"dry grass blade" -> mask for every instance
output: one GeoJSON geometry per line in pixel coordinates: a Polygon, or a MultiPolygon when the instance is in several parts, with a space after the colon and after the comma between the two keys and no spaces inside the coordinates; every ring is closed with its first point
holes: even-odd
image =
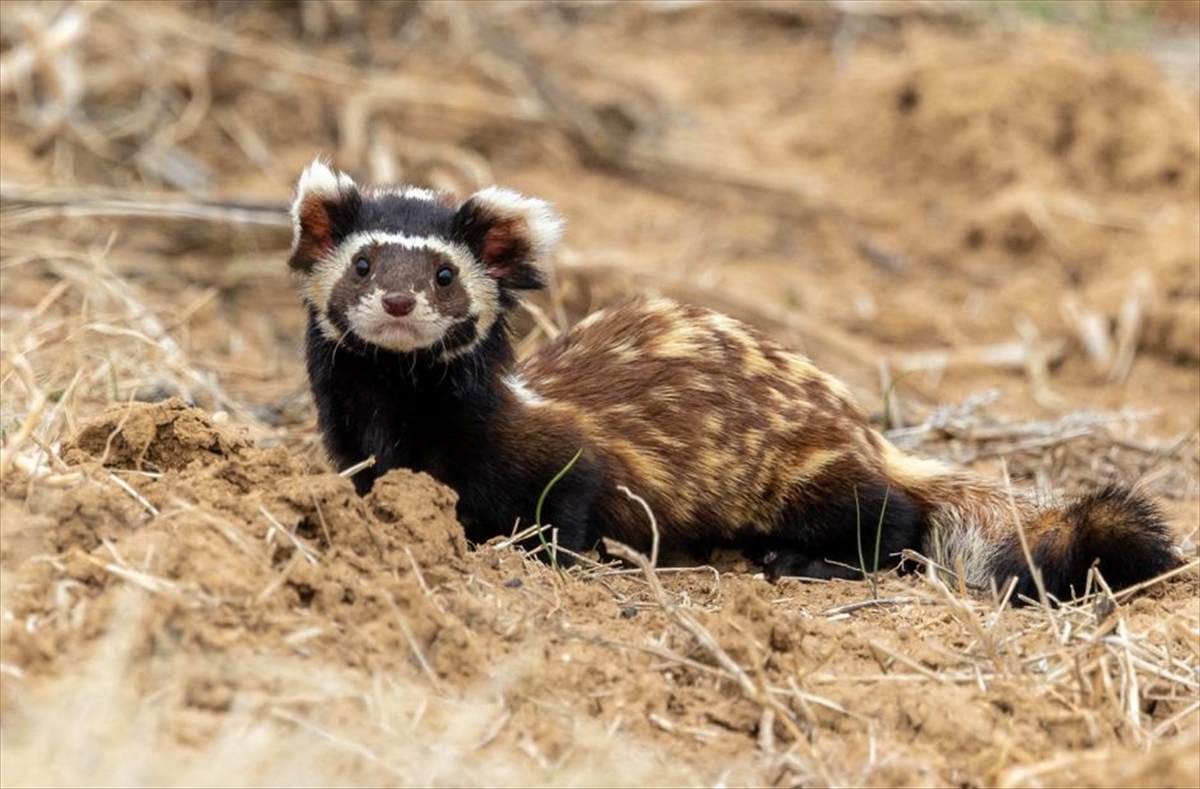
{"type": "Polygon", "coordinates": [[[75,219],[91,217],[134,219],[158,218],[183,221],[251,225],[285,228],[291,225],[286,206],[279,204],[250,205],[233,202],[193,198],[183,199],[172,193],[159,194],[99,193],[93,190],[34,187],[9,181],[0,181],[0,207],[5,208],[4,219],[8,230],[29,222],[43,222],[56,219],[75,219]]]}
{"type": "Polygon", "coordinates": [[[339,472],[339,476],[346,478],[351,478],[359,472],[366,469],[374,467],[376,460],[374,454],[367,458],[344,469],[339,472]]]}
{"type": "Polygon", "coordinates": [[[306,544],[306,542],[281,523],[264,505],[260,504],[258,510],[268,521],[271,525],[264,539],[269,544],[273,542],[274,534],[279,533],[286,537],[300,555],[310,564],[317,564],[321,555],[319,551],[306,544]]]}
{"type": "Polygon", "coordinates": [[[14,47],[0,56],[0,91],[12,91],[18,83],[29,80],[33,71],[40,63],[52,63],[87,33],[89,17],[101,7],[103,3],[92,3],[72,6],[63,11],[36,39],[14,47]]]}
{"type": "Polygon", "coordinates": [[[647,516],[652,537],[651,542],[651,550],[649,558],[649,564],[651,568],[657,568],[660,542],[660,536],[657,521],[651,508],[644,498],[632,492],[627,486],[622,485],[617,488],[629,498],[638,503],[643,509],[647,516]]]}
{"type": "Polygon", "coordinates": [[[1148,304],[1155,289],[1150,273],[1143,269],[1135,273],[1132,285],[1117,317],[1117,345],[1113,362],[1107,378],[1114,382],[1121,382],[1127,379],[1134,363],[1138,345],[1142,335],[1148,304]]]}
{"type": "Polygon", "coordinates": [[[905,596],[907,597],[900,597],[876,598],[853,602],[828,609],[823,613],[827,617],[834,618],[866,608],[917,604],[922,605],[936,604],[937,601],[930,598],[905,596]]]}
{"type": "Polygon", "coordinates": [[[164,519],[178,513],[184,513],[197,518],[214,529],[232,546],[261,565],[266,565],[269,560],[262,550],[243,535],[239,529],[227,520],[192,503],[175,497],[171,503],[179,510],[175,511],[170,510],[163,514],[164,519]]]}
{"type": "Polygon", "coordinates": [[[108,479],[134,498],[153,518],[159,515],[159,510],[152,504],[148,501],[135,489],[128,483],[128,482],[109,472],[108,479]]]}
{"type": "Polygon", "coordinates": [[[25,388],[27,394],[31,399],[27,410],[19,428],[7,437],[0,452],[0,478],[5,477],[17,461],[18,454],[22,446],[39,426],[41,418],[48,401],[45,394],[37,383],[30,364],[23,354],[15,354],[8,363],[25,388]]]}
{"type": "Polygon", "coordinates": [[[332,744],[374,764],[385,769],[396,777],[404,778],[408,775],[408,771],[392,764],[378,755],[375,751],[362,743],[351,740],[328,729],[313,723],[300,715],[280,707],[271,708],[272,716],[318,735],[332,744]]]}
{"type": "Polygon", "coordinates": [[[644,574],[652,596],[656,603],[696,640],[748,697],[758,698],[758,690],[749,676],[728,654],[716,641],[713,636],[689,615],[675,604],[663,588],[653,567],[644,555],[616,541],[605,539],[604,546],[607,553],[636,565],[644,574]]]}
{"type": "Polygon", "coordinates": [[[1187,574],[1195,574],[1200,568],[1200,559],[1193,559],[1180,566],[1140,583],[1129,586],[1113,594],[1113,598],[1117,601],[1123,601],[1131,598],[1143,591],[1170,579],[1187,574]]]}

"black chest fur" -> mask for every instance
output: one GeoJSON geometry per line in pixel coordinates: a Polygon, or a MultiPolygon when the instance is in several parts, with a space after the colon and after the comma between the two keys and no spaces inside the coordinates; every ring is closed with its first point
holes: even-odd
{"type": "Polygon", "coordinates": [[[310,318],[307,336],[307,369],[317,408],[320,428],[332,461],[340,469],[374,456],[375,465],[356,474],[353,479],[360,494],[369,490],[377,477],[395,467],[424,471],[453,486],[460,472],[466,472],[472,463],[471,446],[482,439],[483,424],[478,416],[492,409],[485,396],[476,393],[462,378],[464,372],[439,362],[427,354],[400,354],[359,344],[352,339],[338,345],[324,336],[315,320],[310,318]]]}
{"type": "MultiPolygon", "coordinates": [[[[398,354],[348,341],[338,344],[325,337],[314,319],[310,319],[306,342],[308,373],[326,449],[336,468],[346,468],[374,455],[375,464],[356,473],[352,479],[360,495],[369,491],[378,477],[395,467],[425,472],[454,489],[459,495],[457,514],[473,543],[510,532],[519,521],[523,528],[533,522],[537,497],[559,467],[509,445],[501,425],[518,415],[505,413],[492,379],[482,377],[488,369],[502,368],[471,359],[446,364],[427,354],[398,354]]],[[[554,516],[571,534],[571,547],[582,549],[592,536],[585,526],[591,494],[579,501],[577,488],[595,489],[597,474],[578,469],[557,488],[558,494],[544,512],[547,520],[554,516]]]]}

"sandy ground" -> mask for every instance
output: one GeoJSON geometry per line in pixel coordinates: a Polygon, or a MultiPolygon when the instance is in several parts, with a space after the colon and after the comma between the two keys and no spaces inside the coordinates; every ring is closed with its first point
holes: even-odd
{"type": "Polygon", "coordinates": [[[0,721],[3,785],[584,785],[1195,786],[1200,784],[1200,588],[1195,565],[1200,509],[1200,3],[1027,4],[1024,11],[982,5],[769,3],[69,4],[4,2],[0,19],[0,278],[0,472],[0,721]],[[455,494],[425,476],[393,471],[364,499],[323,460],[300,358],[303,313],[284,264],[290,233],[285,212],[298,171],[319,153],[365,182],[407,181],[467,193],[495,181],[553,201],[570,221],[566,241],[550,266],[553,287],[521,315],[525,352],[595,309],[633,293],[662,293],[715,307],[758,324],[844,379],[898,444],[1058,495],[1117,480],[1156,494],[1175,524],[1187,569],[1126,596],[1101,594],[1062,609],[1020,608],[916,574],[856,582],[767,582],[742,561],[658,571],[592,563],[557,572],[501,541],[470,549],[454,517],[455,494]]]}

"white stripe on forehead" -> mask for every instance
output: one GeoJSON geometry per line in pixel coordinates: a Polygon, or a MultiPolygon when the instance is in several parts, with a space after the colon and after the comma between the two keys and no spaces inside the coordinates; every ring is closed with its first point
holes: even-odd
{"type": "Polygon", "coordinates": [[[344,264],[348,264],[354,253],[369,244],[382,245],[396,245],[409,250],[426,250],[442,254],[462,266],[470,265],[473,261],[473,256],[465,245],[448,241],[444,237],[430,236],[411,236],[401,233],[377,230],[352,233],[340,242],[326,260],[341,260],[344,264]]]}

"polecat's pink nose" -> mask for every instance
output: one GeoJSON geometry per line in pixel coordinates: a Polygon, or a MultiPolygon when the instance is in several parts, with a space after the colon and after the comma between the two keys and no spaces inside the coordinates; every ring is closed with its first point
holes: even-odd
{"type": "Polygon", "coordinates": [[[389,315],[396,317],[404,316],[410,313],[415,306],[415,299],[410,293],[391,293],[382,297],[382,303],[385,310],[389,315]]]}

